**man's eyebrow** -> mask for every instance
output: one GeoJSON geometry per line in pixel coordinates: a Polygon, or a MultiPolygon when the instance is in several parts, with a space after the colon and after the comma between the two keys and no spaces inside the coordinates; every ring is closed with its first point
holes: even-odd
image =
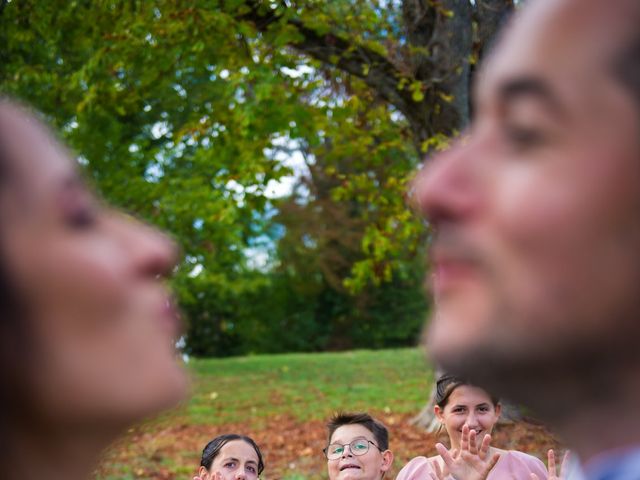
{"type": "Polygon", "coordinates": [[[507,80],[498,87],[498,98],[503,107],[507,106],[513,102],[521,98],[536,98],[543,102],[552,113],[559,117],[566,117],[566,111],[558,97],[547,82],[537,77],[529,76],[507,80]]]}

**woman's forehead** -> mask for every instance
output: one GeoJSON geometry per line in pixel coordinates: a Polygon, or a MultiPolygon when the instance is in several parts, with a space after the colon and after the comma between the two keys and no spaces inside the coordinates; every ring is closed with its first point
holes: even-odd
{"type": "Polygon", "coordinates": [[[0,103],[0,148],[2,165],[3,169],[11,179],[11,184],[17,188],[31,192],[47,192],[52,189],[67,182],[72,178],[77,176],[76,170],[69,153],[44,124],[24,109],[10,103],[0,103]]]}
{"type": "Polygon", "coordinates": [[[246,458],[258,462],[258,456],[253,446],[243,440],[232,440],[227,443],[221,448],[219,456],[222,458],[226,458],[231,457],[240,459],[241,458],[246,458]]]}
{"type": "Polygon", "coordinates": [[[479,387],[468,385],[460,385],[453,390],[449,398],[449,404],[472,403],[484,403],[491,402],[491,398],[488,392],[479,387]]]}

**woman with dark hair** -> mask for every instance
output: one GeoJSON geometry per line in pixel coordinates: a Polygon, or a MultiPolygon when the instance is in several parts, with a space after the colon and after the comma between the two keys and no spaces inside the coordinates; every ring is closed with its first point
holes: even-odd
{"type": "MultiPolygon", "coordinates": [[[[486,477],[489,480],[513,479],[518,480],[531,480],[531,474],[535,474],[539,479],[547,479],[547,470],[542,461],[528,454],[513,450],[506,451],[490,446],[490,436],[500,416],[501,406],[500,401],[486,391],[452,375],[444,375],[437,381],[435,413],[449,437],[450,450],[439,444],[437,449],[440,454],[429,458],[415,457],[398,473],[397,480],[410,480],[444,478],[451,469],[453,459],[461,452],[471,452],[470,458],[480,455],[488,464],[494,458],[499,458],[486,477]]],[[[462,476],[457,480],[465,480],[468,476],[462,476]]],[[[448,478],[459,478],[455,474],[448,478]]]]}
{"type": "Polygon", "coordinates": [[[198,474],[193,480],[250,480],[257,479],[264,469],[264,464],[261,452],[254,440],[247,436],[235,434],[225,434],[214,438],[204,447],[198,474]]]}
{"type": "Polygon", "coordinates": [[[3,479],[89,479],[102,450],[132,423],[175,405],[186,396],[186,375],[176,361],[175,342],[179,327],[178,317],[163,278],[172,271],[176,261],[176,247],[166,236],[108,207],[98,200],[79,175],[72,156],[35,114],[13,101],[0,98],[0,432],[3,479]]]}

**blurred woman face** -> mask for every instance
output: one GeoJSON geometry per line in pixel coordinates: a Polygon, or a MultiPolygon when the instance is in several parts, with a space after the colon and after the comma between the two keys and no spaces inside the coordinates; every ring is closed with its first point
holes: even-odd
{"type": "Polygon", "coordinates": [[[489,394],[483,389],[467,385],[460,385],[452,391],[444,408],[436,406],[435,411],[437,416],[445,427],[451,442],[452,448],[459,448],[463,425],[468,425],[469,429],[476,431],[476,441],[479,446],[486,433],[490,435],[499,417],[501,409],[500,403],[495,407],[489,394]]]}
{"type": "Polygon", "coordinates": [[[100,204],[78,176],[69,154],[40,123],[18,108],[0,103],[0,134],[2,142],[2,183],[0,187],[0,260],[12,286],[26,311],[20,321],[27,322],[31,350],[22,352],[28,365],[26,382],[40,415],[67,422],[128,422],[173,405],[183,397],[186,389],[186,377],[175,361],[174,343],[178,330],[178,318],[161,277],[170,272],[176,260],[173,243],[154,230],[100,204]]]}

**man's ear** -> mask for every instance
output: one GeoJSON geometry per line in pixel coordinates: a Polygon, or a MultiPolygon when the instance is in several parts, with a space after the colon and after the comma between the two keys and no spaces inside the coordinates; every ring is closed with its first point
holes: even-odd
{"type": "Polygon", "coordinates": [[[384,472],[388,471],[391,467],[393,463],[394,456],[391,450],[387,450],[382,453],[383,461],[381,467],[381,471],[384,472]]]}

